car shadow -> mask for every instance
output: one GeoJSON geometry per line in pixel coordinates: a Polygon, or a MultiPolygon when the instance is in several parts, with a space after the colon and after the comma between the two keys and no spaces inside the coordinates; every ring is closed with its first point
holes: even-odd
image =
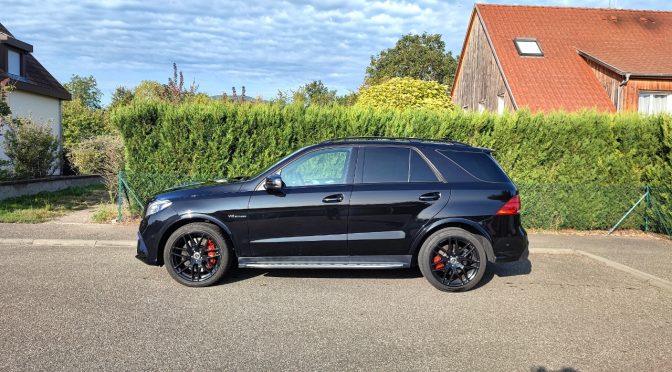
{"type": "Polygon", "coordinates": [[[474,289],[480,288],[490,282],[495,276],[500,277],[510,277],[514,276],[527,275],[532,272],[532,262],[526,257],[525,259],[507,263],[488,263],[484,276],[477,286],[475,286],[474,289]]]}
{"type": "MultiPolygon", "coordinates": [[[[402,280],[415,279],[422,277],[420,270],[416,267],[408,269],[377,270],[373,269],[243,269],[237,268],[232,268],[232,271],[220,284],[229,284],[254,278],[260,276],[284,278],[306,278],[339,279],[363,279],[361,280],[373,279],[377,280],[382,279],[402,280]]],[[[531,274],[532,266],[528,258],[524,260],[508,263],[489,263],[483,278],[481,281],[474,289],[481,287],[491,281],[495,276],[502,277],[506,277],[531,274]]]]}
{"type": "Polygon", "coordinates": [[[538,367],[533,367],[531,368],[531,372],[578,372],[578,370],[571,367],[562,367],[559,369],[549,369],[543,366],[536,366],[538,367]]]}
{"type": "Polygon", "coordinates": [[[423,277],[418,268],[404,269],[383,270],[345,269],[247,269],[233,268],[231,274],[226,277],[221,284],[228,284],[261,276],[283,278],[313,278],[342,279],[413,279],[423,277]]]}

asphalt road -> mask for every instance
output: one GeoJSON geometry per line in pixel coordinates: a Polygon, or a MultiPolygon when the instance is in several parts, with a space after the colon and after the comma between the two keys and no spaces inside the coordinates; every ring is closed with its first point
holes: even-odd
{"type": "Polygon", "coordinates": [[[672,293],[582,256],[531,254],[529,264],[501,265],[490,269],[484,285],[468,293],[452,294],[438,292],[414,270],[384,271],[282,271],[238,270],[220,286],[191,290],[172,281],[163,268],[148,267],[135,259],[130,248],[20,247],[0,246],[0,370],[188,370],[207,369],[230,370],[477,370],[502,371],[583,370],[587,371],[666,370],[672,369],[672,293]]]}

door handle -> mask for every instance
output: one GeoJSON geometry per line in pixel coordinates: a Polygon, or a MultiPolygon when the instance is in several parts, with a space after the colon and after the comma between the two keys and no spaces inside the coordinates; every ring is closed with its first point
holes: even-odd
{"type": "Polygon", "coordinates": [[[431,193],[427,193],[420,195],[419,200],[424,201],[435,201],[440,199],[441,195],[441,193],[439,192],[429,192],[431,193]]]}
{"type": "Polygon", "coordinates": [[[345,199],[344,198],[343,194],[333,194],[335,195],[330,195],[322,199],[323,203],[338,203],[343,201],[345,199]]]}

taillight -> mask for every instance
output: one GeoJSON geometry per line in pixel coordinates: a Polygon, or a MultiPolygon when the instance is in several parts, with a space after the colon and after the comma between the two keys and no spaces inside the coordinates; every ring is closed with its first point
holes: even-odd
{"type": "Polygon", "coordinates": [[[497,215],[514,215],[519,214],[521,204],[519,195],[515,195],[500,208],[496,214],[497,215]]]}

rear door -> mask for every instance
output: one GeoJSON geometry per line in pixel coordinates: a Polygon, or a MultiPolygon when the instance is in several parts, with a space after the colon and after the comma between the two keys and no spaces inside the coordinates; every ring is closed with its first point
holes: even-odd
{"type": "Polygon", "coordinates": [[[409,255],[411,242],[422,226],[439,212],[447,202],[450,195],[450,189],[438,172],[416,148],[401,146],[372,146],[360,146],[355,181],[350,202],[350,216],[348,222],[348,248],[350,255],[409,255]]]}

